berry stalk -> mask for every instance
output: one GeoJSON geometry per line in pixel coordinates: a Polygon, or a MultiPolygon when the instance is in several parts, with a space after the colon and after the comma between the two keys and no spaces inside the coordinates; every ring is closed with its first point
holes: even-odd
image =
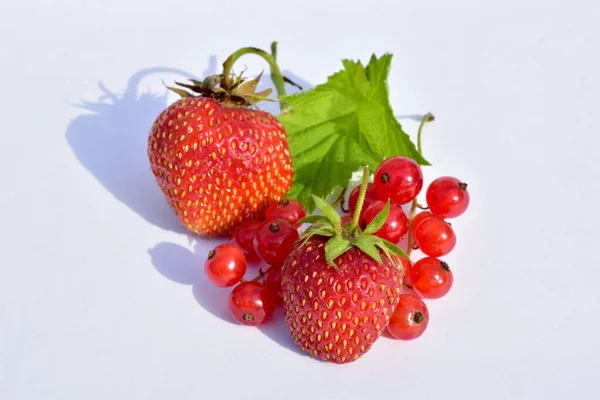
{"type": "Polygon", "coordinates": [[[425,124],[425,123],[434,121],[435,118],[434,115],[429,112],[428,113],[424,115],[421,121],[420,125],[418,129],[417,140],[417,148],[418,152],[422,155],[422,131],[425,124]]]}
{"type": "MultiPolygon", "coordinates": [[[[279,97],[286,95],[284,78],[276,61],[277,47],[276,41],[272,45],[273,56],[265,51],[254,47],[245,47],[238,50],[231,54],[223,64],[223,75],[221,79],[221,87],[227,87],[231,78],[231,72],[233,65],[238,59],[247,54],[254,54],[260,56],[269,64],[271,71],[271,78],[274,84],[276,90],[279,97]]],[[[280,100],[280,107],[283,113],[287,112],[287,108],[284,103],[280,100]]]]}
{"type": "MultiPolygon", "coordinates": [[[[416,197],[412,202],[408,217],[409,223],[409,229],[408,246],[406,254],[409,256],[413,250],[414,244],[413,232],[412,226],[413,220],[416,210],[419,205],[416,197]]],[[[420,124],[418,129],[417,140],[417,148],[418,152],[422,155],[422,133],[424,125],[428,122],[434,121],[435,119],[434,115],[430,113],[426,113],[423,117],[420,124]]]]}
{"type": "Polygon", "coordinates": [[[261,269],[259,269],[259,274],[252,279],[249,280],[243,279],[242,278],[241,282],[251,281],[252,282],[260,282],[266,275],[271,268],[271,266],[268,267],[266,271],[263,271],[261,267],[261,269]]]}
{"type": "Polygon", "coordinates": [[[354,231],[358,226],[366,195],[369,177],[369,169],[366,165],[363,170],[363,174],[361,187],[356,207],[351,226],[351,230],[354,231]]]}

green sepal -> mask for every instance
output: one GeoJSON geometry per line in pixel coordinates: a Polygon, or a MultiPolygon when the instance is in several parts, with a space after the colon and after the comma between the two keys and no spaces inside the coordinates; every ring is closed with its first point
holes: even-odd
{"type": "Polygon", "coordinates": [[[325,257],[328,264],[336,269],[337,269],[337,265],[334,262],[335,259],[344,253],[352,248],[352,244],[347,240],[339,236],[334,236],[329,239],[325,245],[325,257]]]}
{"type": "Polygon", "coordinates": [[[254,79],[250,80],[241,83],[237,89],[238,94],[255,94],[256,89],[259,82],[262,77],[264,70],[254,79]]]}
{"type": "Polygon", "coordinates": [[[192,94],[182,89],[177,88],[168,86],[166,86],[167,88],[177,94],[183,98],[193,97],[192,96],[192,94]]]}
{"type": "Polygon", "coordinates": [[[396,262],[390,251],[387,247],[383,241],[384,240],[380,238],[380,240],[376,241],[375,245],[382,250],[390,262],[394,267],[398,268],[400,267],[396,262]]]}
{"type": "Polygon", "coordinates": [[[400,248],[396,245],[384,239],[381,239],[381,240],[389,250],[393,252],[393,253],[401,256],[409,260],[410,260],[410,257],[400,248]]]}
{"type": "Polygon", "coordinates": [[[389,215],[390,207],[390,201],[389,198],[385,206],[377,215],[365,229],[363,234],[367,235],[371,235],[378,231],[385,223],[389,215]]]}
{"type": "Polygon", "coordinates": [[[341,218],[337,212],[329,203],[322,199],[314,195],[312,195],[313,200],[318,209],[322,211],[324,216],[329,220],[336,231],[336,233],[341,234],[341,218]]]}
{"type": "Polygon", "coordinates": [[[353,240],[352,244],[353,244],[380,264],[383,262],[379,253],[379,252],[375,246],[376,238],[372,236],[359,236],[353,240]]]}

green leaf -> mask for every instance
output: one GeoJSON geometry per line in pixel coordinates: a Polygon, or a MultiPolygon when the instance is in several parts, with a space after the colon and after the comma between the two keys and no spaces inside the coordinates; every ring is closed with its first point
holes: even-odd
{"type": "Polygon", "coordinates": [[[399,155],[410,157],[423,165],[430,165],[420,154],[395,117],[389,101],[387,80],[391,64],[392,55],[386,54],[379,58],[373,56],[366,67],[358,61],[344,60],[342,70],[329,77],[327,82],[310,90],[281,98],[291,111],[278,117],[286,130],[295,173],[294,183],[287,196],[301,202],[310,213],[314,208],[313,194],[326,199],[335,188],[346,186],[353,172],[367,164],[373,172],[384,158],[399,155]]]}
{"type": "Polygon", "coordinates": [[[374,244],[375,240],[374,241],[375,237],[371,236],[359,236],[353,240],[352,244],[357,247],[376,261],[380,264],[382,264],[382,260],[378,250],[377,249],[374,244]]]}
{"type": "Polygon", "coordinates": [[[389,215],[390,207],[390,201],[389,198],[385,206],[376,216],[371,222],[365,229],[363,233],[366,235],[371,235],[378,231],[385,223],[389,215]]]}
{"type": "Polygon", "coordinates": [[[341,218],[335,209],[328,203],[324,200],[314,195],[312,195],[313,200],[318,208],[322,211],[325,217],[329,220],[336,231],[341,234],[341,218]]]}
{"type": "Polygon", "coordinates": [[[328,240],[325,246],[325,257],[328,264],[337,269],[337,267],[334,262],[334,260],[345,252],[349,250],[352,246],[350,242],[340,236],[334,236],[328,240]]]}
{"type": "Polygon", "coordinates": [[[405,258],[410,260],[410,257],[400,248],[394,244],[384,239],[381,239],[387,248],[395,254],[399,255],[405,258]]]}

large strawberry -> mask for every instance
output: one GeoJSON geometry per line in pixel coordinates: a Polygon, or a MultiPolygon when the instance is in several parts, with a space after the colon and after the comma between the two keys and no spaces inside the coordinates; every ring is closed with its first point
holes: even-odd
{"type": "MultiPolygon", "coordinates": [[[[355,360],[367,352],[386,327],[399,301],[404,273],[400,257],[406,254],[393,244],[373,235],[384,223],[389,213],[390,202],[363,232],[357,225],[365,196],[365,190],[361,190],[354,220],[342,227],[339,215],[324,201],[314,196],[315,204],[322,210],[324,215],[307,217],[302,221],[314,223],[303,234],[304,242],[298,245],[283,265],[282,288],[285,318],[289,329],[296,343],[304,351],[320,359],[337,363],[347,363],[355,360]]],[[[367,187],[368,169],[364,169],[363,188],[367,187]]]]}
{"type": "Polygon", "coordinates": [[[178,84],[198,95],[193,95],[181,88],[170,88],[183,97],[171,105],[158,116],[152,128],[148,143],[148,153],[152,170],[169,203],[184,226],[193,232],[207,237],[229,234],[233,228],[245,220],[262,218],[268,206],[284,197],[292,183],[293,171],[285,130],[281,124],[269,113],[252,108],[257,100],[263,99],[270,92],[254,93],[258,79],[244,82],[243,78],[223,79],[221,75],[207,78],[204,82],[194,81],[190,84],[178,84]]]}

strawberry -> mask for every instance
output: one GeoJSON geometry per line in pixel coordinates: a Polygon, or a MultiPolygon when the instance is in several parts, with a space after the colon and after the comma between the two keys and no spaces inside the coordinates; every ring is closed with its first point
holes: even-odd
{"type": "MultiPolygon", "coordinates": [[[[366,353],[386,328],[399,301],[404,273],[400,256],[407,257],[397,246],[373,235],[383,224],[389,215],[390,202],[362,233],[357,224],[365,197],[365,190],[362,190],[358,201],[356,219],[342,227],[339,216],[332,207],[323,200],[312,196],[324,215],[306,217],[302,222],[314,223],[303,234],[304,242],[296,246],[283,265],[282,274],[282,291],[285,317],[289,330],[298,346],[304,351],[320,359],[336,363],[346,363],[354,361],[366,353]]],[[[368,171],[366,167],[363,188],[367,188],[368,171]]]]}
{"type": "Polygon", "coordinates": [[[246,82],[240,76],[230,83],[218,76],[207,78],[204,82],[192,81],[193,84],[177,84],[201,95],[195,96],[180,88],[169,88],[183,97],[162,112],[157,118],[151,130],[148,143],[148,154],[153,173],[168,202],[185,227],[196,234],[209,237],[230,234],[234,227],[248,219],[262,219],[269,205],[282,199],[291,187],[293,172],[285,129],[270,113],[250,108],[271,91],[253,93],[259,78],[246,82]]]}

